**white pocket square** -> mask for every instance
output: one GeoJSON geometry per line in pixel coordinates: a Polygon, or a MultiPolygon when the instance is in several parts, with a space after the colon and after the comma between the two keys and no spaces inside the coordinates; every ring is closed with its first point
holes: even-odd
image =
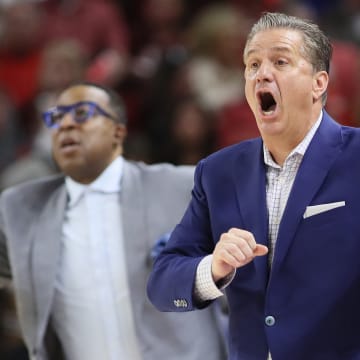
{"type": "Polygon", "coordinates": [[[304,214],[303,215],[303,219],[322,213],[336,208],[345,206],[345,201],[339,201],[341,202],[336,202],[323,204],[311,206],[307,206],[304,214]]]}

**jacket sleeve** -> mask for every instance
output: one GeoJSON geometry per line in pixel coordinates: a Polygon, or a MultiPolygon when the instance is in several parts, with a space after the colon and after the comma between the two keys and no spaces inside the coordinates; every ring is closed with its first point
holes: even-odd
{"type": "Polygon", "coordinates": [[[194,186],[191,200],[180,223],[175,228],[171,236],[164,249],[155,260],[154,266],[149,278],[147,290],[149,299],[158,310],[163,311],[171,311],[180,312],[189,311],[206,306],[209,302],[199,304],[195,301],[193,291],[195,281],[197,266],[204,256],[212,253],[214,246],[210,225],[206,195],[202,185],[202,173],[204,164],[204,160],[198,164],[195,173],[195,177],[194,186]]]}

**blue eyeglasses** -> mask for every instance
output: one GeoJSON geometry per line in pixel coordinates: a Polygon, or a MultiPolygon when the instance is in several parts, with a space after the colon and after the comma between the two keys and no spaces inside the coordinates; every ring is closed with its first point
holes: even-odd
{"type": "Polygon", "coordinates": [[[97,115],[101,115],[107,117],[111,119],[116,120],[116,118],[107,112],[94,102],[90,101],[82,101],[71,105],[63,105],[54,107],[50,109],[42,114],[43,118],[45,124],[47,128],[55,129],[59,127],[62,120],[67,113],[71,114],[73,119],[76,123],[81,124],[87,121],[92,117],[97,115]]]}

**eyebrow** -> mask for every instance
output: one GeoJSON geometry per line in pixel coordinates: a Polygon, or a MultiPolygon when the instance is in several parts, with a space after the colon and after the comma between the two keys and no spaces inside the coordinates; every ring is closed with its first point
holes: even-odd
{"type": "MultiPolygon", "coordinates": [[[[279,53],[290,53],[292,52],[288,46],[274,46],[270,48],[271,53],[272,52],[279,53]]],[[[244,55],[244,59],[248,58],[248,57],[254,53],[259,52],[256,48],[250,48],[244,55]]]]}

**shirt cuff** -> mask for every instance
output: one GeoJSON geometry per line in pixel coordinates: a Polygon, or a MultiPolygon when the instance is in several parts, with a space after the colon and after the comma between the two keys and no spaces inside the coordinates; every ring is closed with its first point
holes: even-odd
{"type": "Polygon", "coordinates": [[[201,260],[197,268],[194,291],[195,298],[200,301],[206,301],[213,300],[225,294],[221,290],[228,286],[234,278],[236,272],[235,270],[224,278],[220,280],[217,285],[214,281],[212,275],[211,269],[212,263],[212,255],[208,255],[201,260]]]}

